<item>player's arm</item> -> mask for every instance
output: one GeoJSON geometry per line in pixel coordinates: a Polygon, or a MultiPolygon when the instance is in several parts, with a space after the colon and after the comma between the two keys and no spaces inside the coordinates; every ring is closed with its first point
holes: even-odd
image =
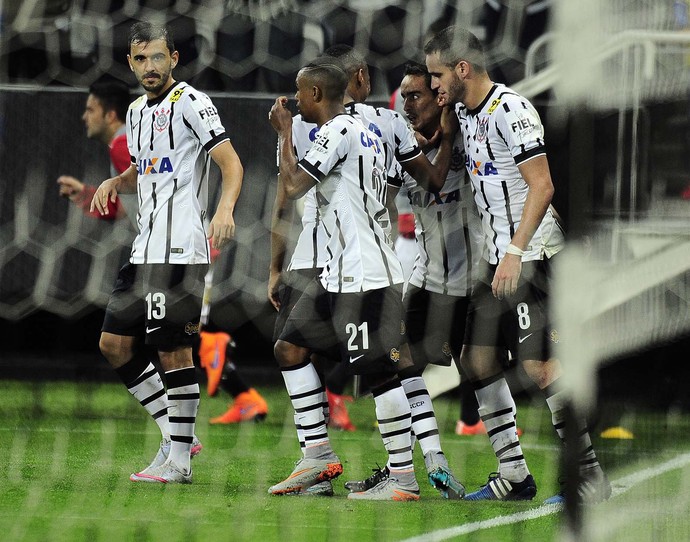
{"type": "Polygon", "coordinates": [[[243,178],[243,166],[234,148],[228,139],[213,147],[209,153],[214,162],[218,165],[221,173],[221,193],[215,213],[211,221],[208,232],[208,237],[211,241],[211,246],[216,249],[220,249],[235,236],[234,209],[241,190],[243,178]]]}
{"type": "Polygon", "coordinates": [[[294,211],[294,202],[288,199],[283,188],[280,175],[278,175],[277,190],[272,212],[271,237],[271,257],[269,270],[268,293],[269,300],[277,311],[280,307],[280,302],[278,292],[282,277],[282,271],[284,267],[289,231],[294,211]]]}
{"type": "Polygon", "coordinates": [[[97,211],[90,211],[90,206],[97,187],[85,184],[72,176],[62,175],[57,180],[60,196],[68,198],[86,214],[93,217],[108,221],[115,220],[123,211],[118,197],[115,202],[108,201],[108,214],[102,215],[97,211]]]}
{"type": "Polygon", "coordinates": [[[442,189],[449,171],[453,149],[453,145],[459,126],[457,117],[451,107],[445,107],[441,119],[441,127],[438,152],[431,163],[423,152],[413,159],[400,163],[404,170],[410,175],[426,190],[432,192],[438,192],[442,189]]]}
{"type": "Polygon", "coordinates": [[[398,218],[399,214],[396,203],[396,197],[400,190],[400,186],[388,183],[387,192],[385,205],[388,211],[389,215],[391,231],[391,242],[395,244],[398,234],[398,218]]]}
{"type": "Polygon", "coordinates": [[[297,165],[298,161],[293,149],[292,130],[292,115],[286,106],[288,99],[284,96],[277,98],[269,114],[269,119],[278,136],[278,152],[280,180],[286,197],[290,199],[298,199],[316,184],[316,180],[297,165]]]}
{"type": "Polygon", "coordinates": [[[136,166],[132,163],[129,168],[115,177],[107,179],[96,189],[89,208],[90,212],[96,211],[102,215],[110,215],[111,209],[109,202],[114,204],[117,200],[118,193],[135,193],[137,188],[137,179],[138,175],[136,166]]]}
{"type": "Polygon", "coordinates": [[[521,174],[529,188],[519,226],[513,236],[510,243],[515,254],[506,253],[498,266],[492,282],[492,288],[494,295],[500,299],[504,297],[515,293],[520,275],[522,264],[520,252],[526,249],[545,215],[553,197],[554,189],[546,155],[541,154],[521,163],[518,167],[521,174]]]}

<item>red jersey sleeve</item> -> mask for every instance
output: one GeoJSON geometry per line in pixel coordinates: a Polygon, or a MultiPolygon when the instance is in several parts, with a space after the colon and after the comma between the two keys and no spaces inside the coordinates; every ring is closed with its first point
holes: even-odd
{"type": "Polygon", "coordinates": [[[90,205],[97,187],[85,184],[84,189],[81,195],[81,198],[78,204],[86,214],[92,217],[110,221],[118,218],[119,213],[123,212],[119,198],[116,199],[115,203],[108,201],[108,215],[102,215],[95,209],[92,213],[90,210],[90,205]]]}
{"type": "Polygon", "coordinates": [[[118,173],[122,173],[130,167],[131,163],[131,158],[128,150],[126,135],[122,134],[113,139],[110,145],[109,152],[110,150],[110,159],[113,166],[116,169],[118,173]]]}

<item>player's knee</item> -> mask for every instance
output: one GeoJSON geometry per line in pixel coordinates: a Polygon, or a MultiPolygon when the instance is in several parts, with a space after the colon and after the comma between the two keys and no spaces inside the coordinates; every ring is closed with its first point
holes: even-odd
{"type": "Polygon", "coordinates": [[[102,334],[99,341],[99,348],[102,354],[111,365],[118,367],[128,361],[132,356],[131,348],[124,346],[121,340],[116,336],[108,334],[102,334]]]}
{"type": "Polygon", "coordinates": [[[398,376],[402,382],[404,380],[421,376],[424,370],[424,367],[420,367],[412,365],[398,371],[398,376]]]}
{"type": "Polygon", "coordinates": [[[280,367],[286,367],[295,365],[300,363],[306,359],[307,351],[302,348],[282,340],[278,340],[274,346],[274,356],[280,367]]]}
{"type": "Polygon", "coordinates": [[[540,389],[544,389],[555,381],[560,375],[560,368],[558,364],[555,360],[542,361],[536,360],[524,360],[522,363],[524,371],[537,386],[540,389]]]}

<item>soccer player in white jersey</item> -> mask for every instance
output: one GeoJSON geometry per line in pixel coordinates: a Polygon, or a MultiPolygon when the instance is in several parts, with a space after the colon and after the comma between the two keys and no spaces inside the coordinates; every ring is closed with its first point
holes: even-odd
{"type": "MultiPolygon", "coordinates": [[[[558,340],[558,333],[551,325],[547,305],[550,275],[550,259],[563,248],[564,236],[551,205],[554,190],[546,155],[543,126],[536,111],[529,101],[505,86],[492,82],[486,71],[482,46],[474,35],[462,28],[450,27],[436,34],[424,47],[427,68],[432,76],[432,86],[447,103],[455,104],[463,134],[467,169],[470,175],[477,207],[482,220],[485,243],[484,258],[488,263],[488,273],[477,284],[472,294],[466,329],[464,366],[474,383],[480,410],[499,464],[498,474],[490,476],[486,485],[464,498],[471,500],[529,500],[535,496],[537,488],[527,466],[516,432],[513,410],[515,406],[498,361],[499,350],[505,346],[521,361],[526,372],[544,393],[556,432],[564,439],[566,396],[558,382],[561,372],[559,361],[552,357],[551,344],[558,340]]],[[[611,488],[593,450],[585,420],[579,420],[580,475],[579,496],[582,501],[595,502],[608,498],[611,488]]],[[[545,502],[564,502],[560,493],[545,502]]]]}
{"type": "MultiPolygon", "coordinates": [[[[137,192],[140,205],[137,217],[138,233],[133,243],[129,265],[121,270],[106,311],[100,342],[101,351],[113,366],[123,366],[131,361],[135,336],[145,326],[146,343],[157,348],[167,385],[167,410],[161,411],[157,420],[164,437],[156,457],[146,469],[130,476],[133,481],[161,483],[190,483],[192,479],[190,456],[199,401],[199,387],[192,359],[192,343],[198,332],[204,280],[210,261],[210,238],[214,248],[221,248],[234,236],[233,210],[241,188],[243,169],[210,98],[183,82],[175,81],[171,73],[180,58],[167,27],[142,22],[133,25],[130,32],[128,62],[146,93],[131,104],[126,118],[127,136],[132,164],[124,173],[103,182],[95,192],[91,206],[102,214],[108,214],[108,201],[114,201],[118,194],[137,192]],[[222,177],[222,193],[207,233],[204,226],[207,209],[208,174],[210,157],[219,166],[222,177]]],[[[132,380],[141,381],[141,393],[154,397],[166,395],[159,378],[152,378],[152,366],[131,367],[132,380]]]]}
{"type": "MultiPolygon", "coordinates": [[[[388,109],[374,107],[364,103],[370,92],[368,67],[363,57],[354,49],[345,45],[336,45],[325,51],[324,56],[339,60],[350,78],[345,97],[345,110],[361,119],[368,129],[381,137],[387,152],[387,162],[388,182],[399,186],[398,178],[403,173],[414,178],[417,184],[424,189],[436,192],[444,187],[450,166],[454,147],[455,131],[451,125],[437,125],[438,131],[428,137],[435,136],[435,153],[426,156],[418,146],[414,133],[406,121],[397,113],[388,109]]],[[[408,373],[401,376],[401,383],[408,399],[412,415],[411,426],[425,456],[425,464],[430,483],[446,498],[460,498],[465,490],[454,477],[441,448],[435,416],[424,380],[418,375],[412,376],[408,373]]],[[[374,483],[381,483],[388,469],[377,471],[366,481],[348,481],[345,485],[348,489],[357,490],[367,489],[374,483]]],[[[395,212],[395,205],[389,205],[389,212],[395,212]]]]}
{"type": "Polygon", "coordinates": [[[294,200],[316,185],[316,199],[327,236],[328,260],[319,278],[311,282],[292,310],[274,350],[305,441],[303,456],[290,476],[268,490],[277,495],[302,492],[309,487],[342,474],[342,464],[331,447],[324,416],[322,385],[309,356],[312,351],[322,352],[347,364],[353,374],[366,373],[375,384],[373,391],[379,428],[392,465],[391,476],[385,483],[362,493],[349,493],[348,498],[384,500],[417,500],[419,496],[410,447],[410,411],[403,389],[395,376],[400,334],[402,269],[387,239],[387,211],[384,204],[386,190],[384,153],[382,141],[354,117],[345,114],[343,98],[348,76],[333,59],[322,57],[298,72],[296,100],[303,118],[320,126],[318,136],[304,158],[298,162],[293,148],[292,121],[285,97],[278,97],[268,116],[279,137],[280,181],[287,196],[294,200]]]}
{"type": "MultiPolygon", "coordinates": [[[[431,399],[421,374],[429,363],[448,365],[460,356],[468,301],[473,282],[472,275],[480,257],[481,237],[479,221],[472,198],[471,188],[464,169],[464,152],[459,132],[452,146],[452,162],[443,187],[438,192],[426,190],[408,173],[392,177],[388,199],[395,198],[403,184],[415,218],[416,257],[404,297],[406,342],[402,344],[398,375],[406,392],[411,409],[414,435],[422,450],[430,482],[446,498],[461,499],[466,490],[452,473],[441,447],[438,427],[431,399]]],[[[436,94],[430,87],[430,77],[423,64],[407,64],[402,86],[405,109],[413,129],[429,140],[439,131],[443,106],[438,104],[436,94]]],[[[354,489],[364,488],[387,474],[385,469],[375,471],[368,480],[346,483],[346,487],[354,489]]],[[[423,150],[430,161],[438,154],[438,144],[428,144],[423,150]]]]}

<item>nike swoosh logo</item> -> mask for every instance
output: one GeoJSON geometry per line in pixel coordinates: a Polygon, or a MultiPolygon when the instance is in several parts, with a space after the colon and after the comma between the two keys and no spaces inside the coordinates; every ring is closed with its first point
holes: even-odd
{"type": "Polygon", "coordinates": [[[351,355],[349,359],[350,363],[353,363],[359,359],[363,357],[364,357],[364,355],[360,355],[358,356],[353,358],[351,355]]]}
{"type": "Polygon", "coordinates": [[[158,326],[160,327],[148,328],[147,326],[146,330],[146,334],[151,333],[159,329],[161,329],[162,326],[158,326]]]}
{"type": "Polygon", "coordinates": [[[532,333],[531,333],[524,337],[519,337],[518,341],[519,341],[520,345],[523,342],[532,335],[534,334],[532,333]]]}

